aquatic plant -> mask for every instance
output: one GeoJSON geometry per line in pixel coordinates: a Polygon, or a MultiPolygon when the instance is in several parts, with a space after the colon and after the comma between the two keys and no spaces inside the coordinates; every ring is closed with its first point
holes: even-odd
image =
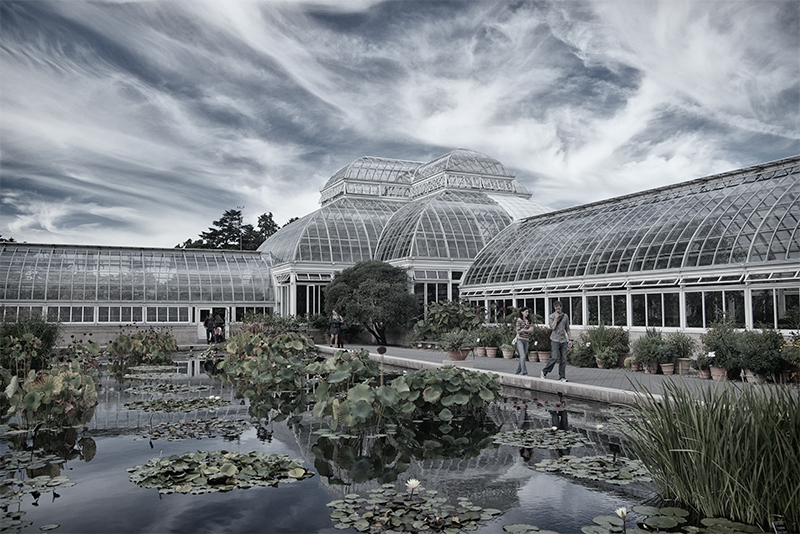
{"type": "Polygon", "coordinates": [[[725,518],[747,524],[768,527],[771,515],[781,515],[791,531],[800,529],[800,508],[796,504],[800,498],[800,464],[797,460],[797,452],[800,448],[800,399],[789,387],[764,388],[745,384],[739,389],[721,387],[691,391],[684,384],[667,382],[664,386],[663,400],[655,397],[640,386],[636,388],[639,394],[634,408],[641,416],[627,420],[618,425],[632,451],[644,464],[651,475],[661,497],[687,507],[707,517],[725,518]]]}
{"type": "Polygon", "coordinates": [[[254,451],[243,453],[223,451],[199,451],[180,455],[171,455],[167,457],[152,458],[148,463],[127,469],[131,481],[144,488],[154,488],[163,494],[179,493],[190,494],[198,494],[230,491],[236,488],[247,489],[256,486],[276,486],[280,483],[295,482],[315,475],[302,466],[302,461],[290,459],[286,454],[271,454],[266,456],[254,451]]]}

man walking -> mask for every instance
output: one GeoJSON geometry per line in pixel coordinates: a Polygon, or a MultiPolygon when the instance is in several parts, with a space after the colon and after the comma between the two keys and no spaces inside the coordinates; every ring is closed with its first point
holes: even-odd
{"type": "Polygon", "coordinates": [[[559,300],[554,303],[554,313],[550,314],[548,319],[548,323],[552,331],[550,336],[551,344],[551,358],[542,371],[540,375],[540,379],[545,379],[547,374],[552,370],[557,360],[559,363],[559,377],[561,382],[567,382],[566,374],[567,352],[571,342],[570,336],[569,319],[568,315],[562,312],[562,305],[559,300]]]}

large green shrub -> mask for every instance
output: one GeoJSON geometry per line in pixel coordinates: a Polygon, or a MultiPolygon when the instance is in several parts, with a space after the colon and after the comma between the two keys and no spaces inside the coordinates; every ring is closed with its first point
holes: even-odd
{"type": "Polygon", "coordinates": [[[597,367],[594,350],[589,340],[589,336],[587,332],[582,332],[574,342],[569,352],[569,362],[573,365],[580,367],[591,368],[597,367]]]}
{"type": "Polygon", "coordinates": [[[414,324],[411,336],[411,341],[431,341],[440,339],[443,334],[447,332],[462,330],[473,331],[480,325],[482,321],[475,308],[465,303],[458,301],[439,302],[430,303],[423,317],[414,324]]]}
{"type": "Polygon", "coordinates": [[[748,369],[754,373],[765,375],[775,375],[787,367],[787,363],[781,356],[781,348],[784,343],[783,335],[772,329],[765,329],[760,331],[748,331],[739,333],[737,340],[741,366],[748,369]]]}
{"type": "Polygon", "coordinates": [[[674,348],[678,358],[691,358],[695,355],[698,345],[696,340],[683,332],[670,332],[665,337],[665,342],[674,348]]]}
{"type": "Polygon", "coordinates": [[[632,352],[638,363],[645,365],[650,365],[659,362],[659,350],[661,346],[665,345],[665,341],[660,331],[653,328],[647,330],[645,335],[638,338],[632,344],[632,352]]]}

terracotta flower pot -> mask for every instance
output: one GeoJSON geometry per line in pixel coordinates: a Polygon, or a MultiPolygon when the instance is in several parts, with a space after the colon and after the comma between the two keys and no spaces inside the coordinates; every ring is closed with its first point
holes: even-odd
{"type": "Polygon", "coordinates": [[[722,381],[726,379],[727,375],[727,369],[722,367],[712,366],[710,368],[711,378],[716,381],[722,381]]]}
{"type": "Polygon", "coordinates": [[[449,358],[450,359],[456,361],[461,361],[466,359],[466,354],[461,354],[463,353],[459,350],[460,351],[448,351],[447,354],[449,358]]]}
{"type": "Polygon", "coordinates": [[[680,375],[684,375],[688,374],[690,368],[691,358],[677,358],[677,373],[680,375]]]}
{"type": "Polygon", "coordinates": [[[462,359],[466,359],[472,349],[473,348],[467,347],[463,348],[461,348],[460,351],[463,357],[462,359]]]}
{"type": "Polygon", "coordinates": [[[640,367],[638,363],[632,363],[630,367],[630,370],[633,372],[638,372],[640,369],[640,367]]]}
{"type": "Polygon", "coordinates": [[[698,371],[701,379],[711,379],[711,373],[710,369],[699,369],[698,371]]]}
{"type": "Polygon", "coordinates": [[[648,374],[657,374],[659,366],[660,365],[656,362],[649,362],[642,365],[645,373],[648,374]]]}
{"type": "Polygon", "coordinates": [[[551,357],[551,353],[546,351],[538,351],[539,361],[539,362],[544,363],[548,363],[551,357]]]}
{"type": "Polygon", "coordinates": [[[675,365],[674,363],[672,364],[660,364],[661,369],[663,374],[666,375],[673,375],[674,373],[674,369],[675,365]]]}
{"type": "Polygon", "coordinates": [[[476,347],[475,349],[477,357],[478,356],[485,357],[486,355],[486,347],[476,347]]]}
{"type": "Polygon", "coordinates": [[[486,353],[487,357],[494,358],[498,357],[497,356],[497,351],[498,351],[497,347],[486,347],[486,353]]]}
{"type": "Polygon", "coordinates": [[[508,359],[512,359],[514,355],[514,349],[504,349],[502,350],[503,358],[508,359]]]}
{"type": "Polygon", "coordinates": [[[604,369],[605,367],[600,359],[601,358],[595,357],[596,364],[598,369],[604,369]]]}
{"type": "Polygon", "coordinates": [[[528,361],[533,362],[538,362],[539,360],[538,351],[531,350],[528,354],[528,361]]]}

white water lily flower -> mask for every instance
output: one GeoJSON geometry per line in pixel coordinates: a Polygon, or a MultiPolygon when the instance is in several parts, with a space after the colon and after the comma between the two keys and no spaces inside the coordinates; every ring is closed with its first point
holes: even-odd
{"type": "Polygon", "coordinates": [[[553,426],[552,425],[551,430],[555,432],[556,430],[557,432],[558,428],[557,426],[553,426]]]}
{"type": "Polygon", "coordinates": [[[625,519],[627,515],[627,511],[625,507],[623,507],[616,509],[615,512],[618,516],[624,520],[626,520],[625,519]]]}
{"type": "Polygon", "coordinates": [[[599,424],[595,427],[599,430],[603,428],[603,425],[601,424],[599,424]]]}
{"type": "Polygon", "coordinates": [[[407,490],[408,489],[412,491],[420,487],[421,483],[419,480],[411,478],[406,483],[407,490]]]}

